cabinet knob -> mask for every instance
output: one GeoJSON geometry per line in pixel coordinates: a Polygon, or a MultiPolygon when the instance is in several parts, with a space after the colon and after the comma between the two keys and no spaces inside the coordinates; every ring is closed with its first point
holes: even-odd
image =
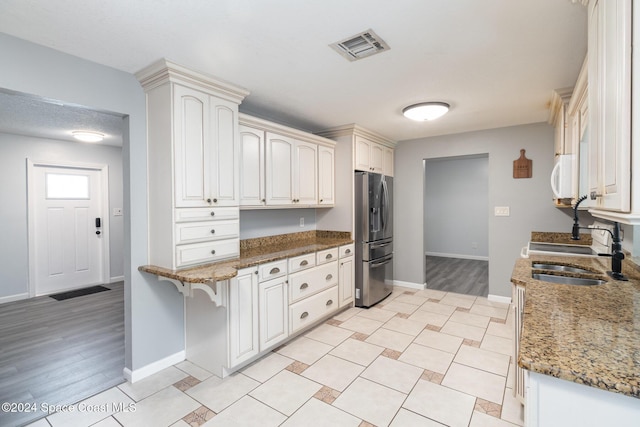
{"type": "Polygon", "coordinates": [[[280,272],[280,269],[277,267],[275,267],[271,269],[269,274],[276,274],[280,272]]]}
{"type": "Polygon", "coordinates": [[[332,300],[328,300],[326,303],[326,306],[329,306],[333,304],[333,301],[332,300]]]}
{"type": "Polygon", "coordinates": [[[332,279],[333,275],[332,277],[332,274],[328,274],[326,277],[326,279],[327,281],[332,279]]]}
{"type": "Polygon", "coordinates": [[[213,211],[211,211],[210,215],[213,216],[215,216],[215,212],[213,211]]]}
{"type": "Polygon", "coordinates": [[[215,203],[219,202],[218,201],[217,198],[214,198],[213,201],[215,203]]]}
{"type": "Polygon", "coordinates": [[[254,273],[256,275],[260,274],[259,273],[258,270],[255,270],[254,273]]]}
{"type": "Polygon", "coordinates": [[[308,288],[309,284],[308,286],[308,283],[304,282],[306,283],[301,284],[300,286],[300,290],[302,290],[308,288]]]}
{"type": "Polygon", "coordinates": [[[211,250],[211,254],[214,255],[215,255],[216,251],[215,250],[211,250]]]}
{"type": "Polygon", "coordinates": [[[215,229],[212,229],[211,232],[211,234],[215,234],[215,229]]]}
{"type": "Polygon", "coordinates": [[[304,319],[304,318],[308,317],[309,313],[308,315],[308,312],[304,311],[306,312],[304,312],[300,315],[300,319],[304,319]]]}
{"type": "Polygon", "coordinates": [[[208,204],[212,203],[212,199],[210,198],[209,197],[206,201],[208,202],[206,203],[210,203],[208,204]]]}
{"type": "Polygon", "coordinates": [[[324,202],[323,201],[323,199],[320,199],[320,203],[324,202]]]}
{"type": "Polygon", "coordinates": [[[266,203],[266,199],[261,199],[262,204],[263,203],[266,203]]]}
{"type": "Polygon", "coordinates": [[[306,260],[302,260],[304,261],[301,261],[299,265],[301,266],[305,266],[308,265],[308,261],[306,260]]]}

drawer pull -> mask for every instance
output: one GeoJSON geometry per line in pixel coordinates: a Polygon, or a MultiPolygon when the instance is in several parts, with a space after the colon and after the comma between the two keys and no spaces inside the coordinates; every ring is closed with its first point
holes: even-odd
{"type": "Polygon", "coordinates": [[[302,313],[300,317],[300,319],[304,319],[304,318],[308,317],[309,313],[308,315],[308,311],[307,313],[306,311],[302,313]]]}
{"type": "Polygon", "coordinates": [[[215,229],[212,229],[211,232],[211,234],[215,234],[215,229]]]}
{"type": "Polygon", "coordinates": [[[326,255],[325,258],[326,259],[332,259],[332,253],[331,255],[330,253],[326,255]]]}
{"type": "Polygon", "coordinates": [[[301,266],[305,266],[308,265],[308,261],[306,260],[302,260],[304,261],[301,261],[299,265],[301,266]]]}
{"type": "Polygon", "coordinates": [[[308,283],[304,282],[306,283],[301,284],[300,286],[300,290],[302,290],[308,288],[309,284],[308,286],[308,283]]]}
{"type": "Polygon", "coordinates": [[[210,214],[211,216],[215,216],[215,212],[213,210],[210,214]]]}
{"type": "Polygon", "coordinates": [[[327,281],[332,279],[333,275],[332,277],[332,274],[328,274],[325,279],[327,280],[327,281]]]}
{"type": "Polygon", "coordinates": [[[333,302],[331,299],[326,302],[326,306],[329,306],[333,304],[333,302]]]}
{"type": "Polygon", "coordinates": [[[269,274],[276,274],[280,272],[280,269],[277,267],[275,267],[270,270],[269,274]]]}
{"type": "Polygon", "coordinates": [[[215,250],[211,250],[211,254],[214,255],[215,255],[216,251],[215,250]]]}
{"type": "Polygon", "coordinates": [[[345,252],[345,254],[347,254],[351,253],[351,250],[350,249],[346,249],[345,252]]]}

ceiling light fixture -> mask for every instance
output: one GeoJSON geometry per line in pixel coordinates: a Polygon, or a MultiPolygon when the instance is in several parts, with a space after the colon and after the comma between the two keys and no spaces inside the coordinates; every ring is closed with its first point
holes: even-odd
{"type": "Polygon", "coordinates": [[[83,142],[99,142],[104,139],[104,135],[101,133],[89,131],[73,131],[72,134],[74,138],[83,142]]]}
{"type": "Polygon", "coordinates": [[[412,120],[419,121],[428,121],[436,119],[444,115],[449,111],[450,105],[443,102],[424,102],[416,104],[407,107],[402,110],[404,116],[412,120]]]}

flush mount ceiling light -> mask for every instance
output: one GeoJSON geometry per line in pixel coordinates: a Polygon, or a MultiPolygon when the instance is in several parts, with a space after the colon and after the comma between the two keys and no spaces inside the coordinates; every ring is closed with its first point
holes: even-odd
{"type": "Polygon", "coordinates": [[[99,142],[104,139],[104,135],[100,133],[96,132],[88,131],[73,131],[72,134],[74,138],[83,142],[99,142]]]}
{"type": "Polygon", "coordinates": [[[436,119],[442,116],[448,112],[450,105],[443,102],[422,102],[424,103],[414,104],[403,109],[403,115],[411,120],[420,121],[428,121],[436,119]]]}

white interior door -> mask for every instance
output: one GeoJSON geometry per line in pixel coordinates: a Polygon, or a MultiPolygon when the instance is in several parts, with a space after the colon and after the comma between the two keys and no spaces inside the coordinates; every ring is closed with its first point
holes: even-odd
{"type": "Polygon", "coordinates": [[[31,164],[29,190],[29,220],[31,294],[42,295],[103,283],[103,255],[105,250],[103,246],[107,225],[102,213],[103,197],[103,171],[99,169],[60,167],[38,164],[31,164]]]}

